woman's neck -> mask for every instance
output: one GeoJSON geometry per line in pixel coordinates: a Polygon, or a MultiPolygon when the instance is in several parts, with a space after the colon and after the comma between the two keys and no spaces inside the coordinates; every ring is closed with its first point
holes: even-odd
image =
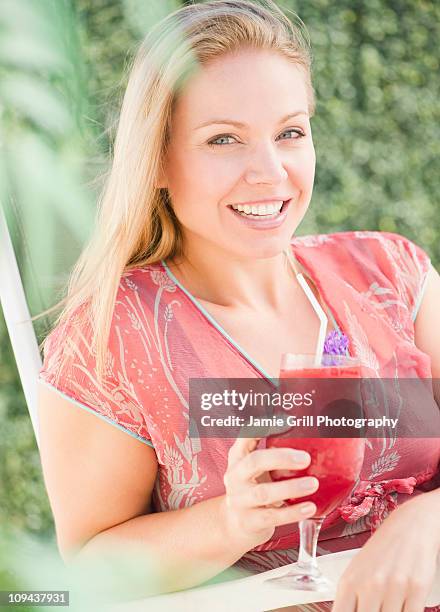
{"type": "Polygon", "coordinates": [[[295,275],[285,253],[281,252],[273,257],[255,259],[241,258],[230,253],[215,251],[204,248],[202,253],[198,253],[194,246],[190,252],[179,258],[166,262],[171,271],[181,283],[193,296],[202,301],[225,307],[280,312],[285,310],[292,295],[292,291],[296,291],[298,286],[295,275]]]}

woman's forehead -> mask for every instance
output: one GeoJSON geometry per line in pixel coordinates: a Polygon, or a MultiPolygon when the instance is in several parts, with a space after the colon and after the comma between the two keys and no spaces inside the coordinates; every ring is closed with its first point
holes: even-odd
{"type": "Polygon", "coordinates": [[[245,117],[251,118],[253,114],[260,115],[263,109],[266,114],[273,112],[277,120],[286,115],[298,111],[308,112],[308,104],[306,82],[303,70],[291,61],[275,52],[248,51],[224,56],[213,61],[194,72],[181,91],[175,105],[175,116],[180,120],[191,123],[191,127],[195,129],[213,119],[227,118],[239,120],[240,115],[246,124],[245,117]]]}

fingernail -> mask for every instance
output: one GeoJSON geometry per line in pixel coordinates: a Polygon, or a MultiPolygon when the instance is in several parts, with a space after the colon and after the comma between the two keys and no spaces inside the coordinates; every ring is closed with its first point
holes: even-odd
{"type": "Polygon", "coordinates": [[[310,514],[314,512],[315,511],[315,507],[314,504],[308,503],[306,503],[300,507],[300,513],[305,515],[306,514],[310,514]]]}
{"type": "Polygon", "coordinates": [[[308,463],[309,461],[309,454],[303,451],[299,451],[294,449],[290,449],[291,452],[293,456],[295,462],[304,463],[308,463]]]}
{"type": "Polygon", "coordinates": [[[317,485],[316,480],[315,478],[309,478],[300,482],[300,488],[303,490],[313,490],[315,489],[317,485]]]}

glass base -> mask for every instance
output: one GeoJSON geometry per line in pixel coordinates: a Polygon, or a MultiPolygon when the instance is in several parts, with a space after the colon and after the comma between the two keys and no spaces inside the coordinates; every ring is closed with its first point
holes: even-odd
{"type": "Polygon", "coordinates": [[[324,577],[318,569],[309,574],[304,568],[298,565],[290,568],[288,573],[278,577],[266,579],[265,582],[275,587],[284,589],[310,591],[327,591],[332,589],[333,585],[331,581],[324,577]]]}

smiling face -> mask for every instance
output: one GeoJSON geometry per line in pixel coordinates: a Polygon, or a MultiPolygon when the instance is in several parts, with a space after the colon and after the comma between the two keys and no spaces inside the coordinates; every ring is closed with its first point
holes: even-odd
{"type": "Polygon", "coordinates": [[[220,58],[201,68],[188,82],[176,103],[171,124],[169,148],[165,162],[165,173],[158,186],[168,188],[174,211],[183,228],[184,246],[187,255],[195,248],[200,252],[212,249],[240,258],[260,258],[273,257],[285,249],[307,210],[312,195],[315,167],[315,155],[308,112],[307,88],[302,70],[283,56],[271,51],[245,50],[220,58]],[[232,209],[239,204],[245,207],[241,215],[232,209]],[[262,200],[275,208],[261,208],[262,200]],[[289,200],[278,213],[281,202],[289,200]]]}

